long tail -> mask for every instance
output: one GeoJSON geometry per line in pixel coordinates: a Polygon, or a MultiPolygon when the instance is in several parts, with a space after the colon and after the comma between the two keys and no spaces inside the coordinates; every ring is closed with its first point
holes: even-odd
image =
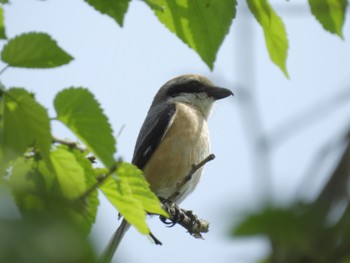
{"type": "Polygon", "coordinates": [[[112,259],[114,254],[118,247],[122,239],[127,231],[130,227],[130,225],[124,218],[122,222],[114,234],[105,250],[104,251],[101,257],[100,263],[110,263],[112,259]]]}

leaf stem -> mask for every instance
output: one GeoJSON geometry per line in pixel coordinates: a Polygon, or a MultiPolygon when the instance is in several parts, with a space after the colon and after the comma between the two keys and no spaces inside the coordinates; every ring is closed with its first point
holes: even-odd
{"type": "Polygon", "coordinates": [[[87,198],[87,197],[103,183],[108,177],[116,171],[120,163],[120,161],[119,161],[112,165],[112,166],[108,171],[107,173],[97,179],[99,180],[94,184],[84,193],[77,199],[83,201],[87,198]]]}

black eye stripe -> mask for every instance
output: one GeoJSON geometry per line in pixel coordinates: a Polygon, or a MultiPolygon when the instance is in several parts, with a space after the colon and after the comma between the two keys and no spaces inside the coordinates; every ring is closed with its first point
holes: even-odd
{"type": "Polygon", "coordinates": [[[204,92],[205,90],[203,84],[196,80],[192,80],[188,82],[176,85],[173,85],[168,91],[168,95],[174,97],[181,93],[195,93],[204,92]]]}

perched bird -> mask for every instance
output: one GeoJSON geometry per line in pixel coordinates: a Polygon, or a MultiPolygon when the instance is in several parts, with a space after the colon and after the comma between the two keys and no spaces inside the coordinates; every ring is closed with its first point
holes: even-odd
{"type": "MultiPolygon", "coordinates": [[[[215,101],[229,96],[234,94],[229,90],[215,86],[209,79],[200,75],[190,74],[180,76],[170,80],[161,87],[155,96],[139,134],[137,139],[132,161],[139,169],[143,170],[145,177],[150,184],[151,190],[159,197],[166,199],[177,191],[176,186],[189,172],[193,164],[197,164],[207,157],[210,152],[210,142],[207,121],[213,105],[215,101]]],[[[110,262],[114,253],[125,233],[131,227],[124,219],[109,243],[108,249],[103,256],[102,262],[110,262]]],[[[202,171],[201,167],[192,176],[191,180],[181,188],[174,201],[177,205],[184,200],[195,188],[200,178],[202,171]]]]}

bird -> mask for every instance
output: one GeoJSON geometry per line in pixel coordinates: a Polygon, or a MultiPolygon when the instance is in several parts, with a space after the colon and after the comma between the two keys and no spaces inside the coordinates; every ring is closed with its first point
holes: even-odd
{"type": "MultiPolygon", "coordinates": [[[[136,141],[132,162],[136,166],[143,171],[145,177],[149,183],[152,191],[160,198],[165,199],[178,191],[173,203],[179,204],[194,190],[199,181],[203,167],[197,170],[192,176],[190,182],[186,183],[180,190],[175,187],[187,175],[193,165],[200,162],[210,154],[210,142],[207,122],[215,101],[231,96],[233,92],[228,89],[216,86],[213,82],[204,76],[196,74],[186,74],[174,78],[168,81],[159,89],[154,98],[140,131],[136,141]]],[[[110,262],[116,249],[130,225],[124,218],[102,256],[102,262],[110,262]]]]}

